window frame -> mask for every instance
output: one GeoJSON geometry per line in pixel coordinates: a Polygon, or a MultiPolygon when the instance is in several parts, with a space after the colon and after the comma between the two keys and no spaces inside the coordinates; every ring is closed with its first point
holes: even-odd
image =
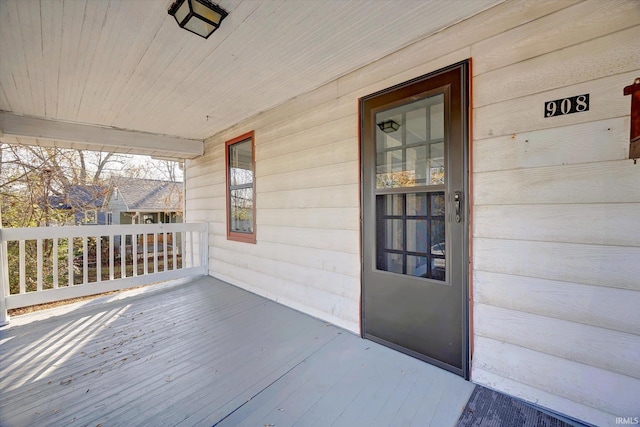
{"type": "Polygon", "coordinates": [[[255,168],[255,132],[251,131],[246,133],[225,142],[225,170],[226,204],[225,208],[226,212],[226,220],[227,240],[237,241],[242,242],[255,244],[257,227],[256,220],[256,194],[255,183],[256,179],[255,168]],[[251,164],[253,176],[252,187],[252,194],[253,200],[252,215],[253,229],[252,233],[231,231],[231,204],[230,165],[229,150],[231,145],[251,140],[251,164]]]}
{"type": "Polygon", "coordinates": [[[82,224],[85,224],[94,225],[98,223],[98,213],[97,209],[85,209],[83,212],[83,217],[82,224]]]}

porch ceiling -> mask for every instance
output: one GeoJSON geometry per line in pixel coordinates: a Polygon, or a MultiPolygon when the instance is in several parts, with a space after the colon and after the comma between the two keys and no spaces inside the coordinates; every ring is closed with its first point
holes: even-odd
{"type": "Polygon", "coordinates": [[[219,4],[230,13],[219,30],[206,40],[180,29],[167,11],[172,0],[1,0],[0,5],[0,110],[8,112],[0,122],[0,140],[8,143],[45,144],[190,158],[199,154],[204,139],[232,125],[376,60],[416,40],[479,12],[503,0],[450,1],[446,0],[298,0],[220,0],[219,4]],[[29,131],[20,116],[44,119],[60,133],[29,131]],[[165,145],[159,144],[167,136],[182,138],[165,145]],[[19,122],[20,126],[10,127],[6,121],[19,122]],[[123,132],[131,131],[131,142],[123,132]],[[199,141],[194,151],[191,140],[199,141]]]}

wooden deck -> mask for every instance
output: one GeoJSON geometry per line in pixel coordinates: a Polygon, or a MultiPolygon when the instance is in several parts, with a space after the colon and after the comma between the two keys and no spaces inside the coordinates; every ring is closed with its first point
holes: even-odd
{"type": "Polygon", "coordinates": [[[176,426],[411,426],[454,426],[473,389],[473,384],[445,371],[358,337],[346,331],[209,277],[204,277],[176,286],[162,286],[128,298],[105,297],[75,309],[61,308],[14,318],[9,326],[0,329],[0,425],[4,427],[41,426],[176,426]]]}

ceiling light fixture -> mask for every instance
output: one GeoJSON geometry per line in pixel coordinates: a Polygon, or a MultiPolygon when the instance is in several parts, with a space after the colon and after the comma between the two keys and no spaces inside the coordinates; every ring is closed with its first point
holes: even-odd
{"type": "Polygon", "coordinates": [[[398,130],[400,126],[397,122],[391,119],[391,120],[384,121],[377,124],[380,129],[381,130],[386,133],[390,133],[398,130]]]}
{"type": "Polygon", "coordinates": [[[185,29],[206,39],[219,28],[221,21],[229,14],[217,5],[208,0],[176,0],[168,10],[168,13],[173,16],[180,27],[185,29]]]}

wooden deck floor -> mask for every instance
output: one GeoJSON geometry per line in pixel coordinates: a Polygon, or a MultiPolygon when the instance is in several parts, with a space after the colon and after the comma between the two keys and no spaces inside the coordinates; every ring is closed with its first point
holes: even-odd
{"type": "Polygon", "coordinates": [[[14,318],[9,326],[0,329],[0,425],[4,427],[41,426],[193,426],[430,426],[454,426],[475,386],[459,377],[356,336],[348,332],[212,278],[206,277],[178,286],[167,286],[133,297],[108,301],[100,300],[74,310],[62,309],[14,318]]]}

